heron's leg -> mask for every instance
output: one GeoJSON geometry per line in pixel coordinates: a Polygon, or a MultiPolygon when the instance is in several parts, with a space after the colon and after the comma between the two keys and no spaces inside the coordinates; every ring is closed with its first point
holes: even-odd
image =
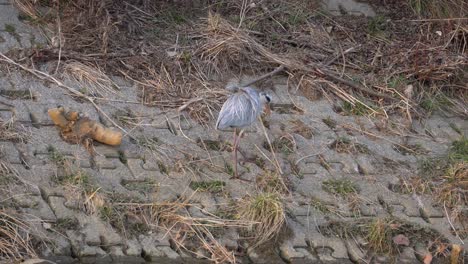
{"type": "Polygon", "coordinates": [[[238,167],[237,154],[238,148],[242,134],[243,134],[244,130],[241,130],[238,136],[234,146],[234,160],[235,164],[234,165],[234,176],[230,178],[233,179],[237,179],[249,182],[252,182],[249,180],[240,178],[238,175],[237,165],[238,167]]]}
{"type": "MultiPolygon", "coordinates": [[[[239,178],[238,173],[237,167],[238,165],[238,161],[237,157],[238,147],[244,131],[245,130],[241,129],[238,136],[237,135],[237,140],[235,141],[234,152],[234,158],[235,162],[234,169],[234,177],[232,178],[239,178]]],[[[235,129],[235,134],[237,131],[237,129],[235,129]]]]}
{"type": "Polygon", "coordinates": [[[241,139],[237,137],[237,130],[235,127],[234,131],[234,135],[233,150],[234,153],[233,153],[234,173],[233,178],[238,178],[237,169],[237,148],[238,140],[241,139]]]}

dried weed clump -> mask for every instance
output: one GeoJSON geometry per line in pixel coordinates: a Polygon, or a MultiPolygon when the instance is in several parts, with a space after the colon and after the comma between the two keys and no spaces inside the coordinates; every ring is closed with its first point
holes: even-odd
{"type": "Polygon", "coordinates": [[[0,210],[0,260],[11,261],[20,261],[28,257],[33,257],[37,256],[34,248],[32,231],[28,223],[15,214],[2,208],[0,210]]]}
{"type": "MultiPolygon", "coordinates": [[[[465,227],[464,233],[467,233],[468,226],[465,225],[468,215],[464,209],[468,204],[468,197],[467,193],[468,189],[468,139],[464,137],[452,142],[452,146],[444,160],[441,163],[438,168],[428,167],[426,166],[422,172],[432,172],[434,175],[431,184],[438,201],[438,204],[446,208],[450,209],[452,218],[459,221],[465,227]]],[[[433,166],[438,166],[435,162],[433,166]]]]}
{"type": "MultiPolygon", "coordinates": [[[[406,25],[408,21],[392,20],[399,10],[377,18],[351,20],[347,16],[330,18],[321,12],[318,5],[301,1],[270,3],[247,7],[234,1],[225,1],[215,4],[183,2],[176,7],[163,1],[145,1],[121,4],[115,1],[50,1],[15,0],[22,13],[34,20],[40,20],[55,35],[51,40],[52,46],[41,49],[32,59],[41,62],[46,61],[61,62],[72,78],[91,84],[88,93],[99,97],[101,93],[115,92],[109,75],[117,75],[132,81],[140,87],[142,103],[165,108],[184,110],[194,119],[203,124],[213,120],[227,93],[223,88],[225,79],[237,75],[262,73],[282,65],[286,68],[290,84],[307,96],[313,94],[332,94],[367,115],[380,115],[388,119],[389,113],[398,112],[409,117],[421,114],[419,104],[439,92],[460,95],[467,78],[463,73],[467,63],[463,56],[466,52],[467,35],[466,20],[456,18],[466,7],[462,0],[436,1],[409,0],[403,7],[411,6],[417,18],[426,13],[445,20],[411,20],[411,31],[406,25]],[[371,34],[366,38],[362,36],[362,24],[373,25],[381,34],[371,34]],[[44,16],[38,10],[39,3],[53,10],[44,16]],[[391,80],[399,78],[405,81],[396,85],[391,80]],[[432,33],[438,29],[443,36],[437,36],[432,33]],[[445,15],[431,14],[438,10],[445,15]],[[396,41],[387,41],[391,35],[396,41]]],[[[463,98],[459,97],[450,108],[462,115],[466,115],[463,98]]]]}
{"type": "Polygon", "coordinates": [[[79,83],[84,87],[83,93],[93,96],[105,97],[106,95],[113,94],[117,93],[117,85],[103,72],[95,66],[87,65],[83,63],[76,61],[72,60],[64,63],[63,69],[63,73],[64,77],[75,81],[79,83]]]}
{"type": "Polygon", "coordinates": [[[464,206],[468,205],[468,197],[467,193],[468,187],[468,162],[461,162],[454,165],[451,165],[442,178],[440,184],[437,188],[438,198],[440,203],[446,205],[446,206],[455,210],[460,213],[464,206]]]}
{"type": "Polygon", "coordinates": [[[262,193],[252,196],[248,196],[243,199],[239,205],[238,209],[239,219],[255,222],[251,228],[251,233],[253,236],[254,242],[252,246],[254,248],[259,246],[276,237],[284,226],[286,218],[285,211],[282,199],[278,193],[269,193],[262,193]]]}
{"type": "Polygon", "coordinates": [[[0,118],[0,140],[4,141],[23,142],[28,139],[28,137],[26,133],[16,122],[14,117],[13,117],[8,120],[4,120],[0,118]]]}
{"type": "Polygon", "coordinates": [[[208,67],[208,72],[212,71],[220,74],[235,65],[241,67],[247,67],[260,70],[265,68],[272,67],[276,64],[289,64],[293,63],[278,55],[273,53],[266,48],[254,38],[250,36],[246,30],[234,26],[219,15],[210,12],[200,27],[200,35],[203,41],[196,53],[208,67]]]}
{"type": "Polygon", "coordinates": [[[213,230],[220,230],[227,227],[232,227],[245,228],[253,223],[247,221],[223,219],[213,215],[208,215],[202,218],[192,216],[187,208],[192,207],[197,207],[191,203],[189,198],[185,197],[173,201],[169,201],[150,203],[125,203],[115,204],[123,207],[128,218],[131,218],[133,222],[141,223],[153,230],[158,230],[162,231],[171,238],[179,249],[183,249],[193,254],[198,257],[208,259],[216,263],[236,263],[235,253],[227,249],[217,241],[213,234],[213,230]],[[207,255],[202,254],[197,247],[203,248],[207,255]]]}
{"type": "Polygon", "coordinates": [[[106,198],[104,194],[100,193],[101,187],[97,187],[91,182],[90,175],[78,167],[72,158],[67,157],[52,147],[48,147],[48,151],[50,160],[57,164],[58,169],[56,178],[53,179],[56,184],[62,186],[66,189],[65,197],[70,204],[88,214],[95,215],[99,213],[102,208],[106,205],[106,198]]]}
{"type": "Polygon", "coordinates": [[[427,228],[393,217],[378,218],[370,219],[364,217],[351,221],[331,221],[324,225],[319,227],[323,234],[327,236],[337,236],[343,239],[356,241],[358,239],[364,241],[361,245],[372,253],[384,255],[395,260],[401,251],[402,247],[419,243],[423,241],[430,241],[428,248],[435,258],[440,257],[439,252],[445,254],[448,243],[448,240],[443,238],[437,231],[427,228]]]}
{"type": "Polygon", "coordinates": [[[467,151],[468,141],[464,136],[458,140],[452,141],[452,146],[446,154],[439,157],[424,159],[420,161],[418,174],[406,179],[400,179],[400,184],[392,186],[393,191],[409,194],[421,195],[422,194],[430,194],[435,198],[434,205],[441,208],[450,222],[460,224],[460,227],[452,226],[452,230],[457,236],[464,237],[468,235],[468,228],[467,224],[468,215],[464,209],[468,204],[468,198],[467,194],[468,186],[468,155],[467,151]]]}

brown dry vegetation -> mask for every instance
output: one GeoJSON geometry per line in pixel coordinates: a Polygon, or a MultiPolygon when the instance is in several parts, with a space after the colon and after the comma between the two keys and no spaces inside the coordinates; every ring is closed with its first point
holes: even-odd
{"type": "Polygon", "coordinates": [[[449,219],[454,222],[458,223],[462,226],[456,230],[452,227],[455,234],[465,239],[468,234],[468,227],[467,225],[468,215],[464,209],[468,204],[468,197],[467,193],[468,187],[468,140],[463,137],[458,140],[452,142],[452,146],[445,156],[420,161],[420,169],[417,174],[407,179],[402,178],[400,183],[394,190],[402,193],[419,195],[430,194],[436,198],[434,205],[441,208],[449,219]]]}
{"type": "MultiPolygon", "coordinates": [[[[199,258],[205,258],[210,260],[214,263],[236,263],[236,259],[235,252],[229,250],[219,243],[212,233],[223,232],[223,228],[231,227],[236,228],[245,228],[257,224],[249,219],[244,220],[242,219],[235,220],[229,219],[224,219],[214,215],[201,218],[193,216],[188,207],[195,206],[195,210],[199,210],[196,205],[191,203],[190,197],[182,197],[174,201],[159,202],[151,203],[115,203],[111,210],[115,213],[120,213],[125,216],[125,223],[120,223],[122,228],[128,228],[130,222],[135,228],[135,225],[142,225],[146,228],[159,231],[169,236],[174,243],[177,250],[184,250],[191,253],[199,258]]],[[[127,230],[125,233],[131,231],[127,230]]]]}
{"type": "Polygon", "coordinates": [[[25,131],[21,126],[17,124],[17,123],[14,116],[8,120],[4,121],[4,120],[0,118],[0,139],[3,141],[24,142],[27,138],[27,135],[25,131]]]}
{"type": "Polygon", "coordinates": [[[34,62],[51,62],[51,71],[56,70],[58,58],[64,71],[73,78],[94,83],[90,86],[92,96],[100,97],[104,92],[113,92],[112,81],[104,74],[121,76],[134,81],[140,86],[142,102],[170,108],[183,107],[194,118],[202,123],[212,120],[226,93],[222,88],[227,78],[244,74],[256,74],[268,71],[279,65],[285,65],[292,84],[306,95],[332,94],[354,106],[364,107],[367,114],[403,114],[409,118],[437,108],[448,107],[460,114],[466,115],[466,84],[467,22],[464,18],[467,8],[463,1],[393,1],[389,4],[377,3],[386,7],[378,16],[371,18],[344,16],[332,18],[313,1],[267,1],[257,4],[234,1],[204,2],[197,4],[182,0],[172,4],[162,1],[138,1],[122,3],[115,1],[94,1],[90,0],[49,2],[48,14],[40,14],[33,4],[37,1],[15,0],[26,17],[52,31],[50,46],[37,50],[32,56],[34,62]],[[442,102],[436,98],[437,94],[461,96],[461,100],[449,99],[442,102]]]}
{"type": "Polygon", "coordinates": [[[0,259],[8,259],[14,261],[19,261],[27,257],[34,257],[36,254],[33,242],[34,235],[30,226],[27,222],[20,218],[18,214],[0,207],[0,259]]]}

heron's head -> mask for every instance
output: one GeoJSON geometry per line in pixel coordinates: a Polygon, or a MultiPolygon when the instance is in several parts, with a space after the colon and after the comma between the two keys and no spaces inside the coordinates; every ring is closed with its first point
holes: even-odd
{"type": "Polygon", "coordinates": [[[261,103],[264,104],[269,104],[271,101],[271,96],[268,94],[264,92],[260,92],[259,94],[261,103]]]}

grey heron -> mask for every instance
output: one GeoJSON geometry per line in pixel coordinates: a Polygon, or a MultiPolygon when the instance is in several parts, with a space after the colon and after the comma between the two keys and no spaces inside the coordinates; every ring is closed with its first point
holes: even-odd
{"type": "Polygon", "coordinates": [[[262,114],[264,106],[271,102],[271,98],[266,92],[260,92],[253,88],[249,87],[240,87],[235,89],[235,93],[229,96],[223,105],[219,114],[216,124],[216,129],[221,130],[232,128],[234,129],[234,140],[233,144],[234,160],[234,174],[233,178],[239,179],[237,169],[237,148],[241,137],[245,128],[251,126],[259,117],[262,114]]]}

